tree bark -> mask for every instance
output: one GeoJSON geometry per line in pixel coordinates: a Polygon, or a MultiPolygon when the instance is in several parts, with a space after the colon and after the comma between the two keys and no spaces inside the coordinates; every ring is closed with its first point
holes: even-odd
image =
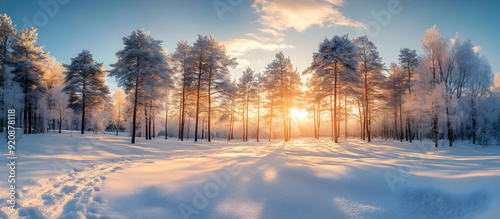
{"type": "Polygon", "coordinates": [[[202,69],[202,63],[200,60],[199,67],[198,77],[197,92],[197,103],[196,107],[195,124],[195,132],[194,141],[197,142],[198,138],[198,132],[199,114],[200,94],[201,83],[202,69]]]}
{"type": "Polygon", "coordinates": [[[145,121],[144,119],[145,123],[145,140],[148,140],[148,134],[149,136],[148,129],[148,118],[147,109],[147,105],[145,102],[144,107],[144,111],[145,119],[144,117],[145,121]]]}
{"type": "Polygon", "coordinates": [[[334,111],[333,107],[334,108],[333,102],[332,98],[333,99],[332,95],[330,95],[330,102],[331,124],[331,133],[332,141],[335,141],[334,127],[335,127],[334,119],[334,115],[335,115],[333,111],[334,111]]]}
{"type": "Polygon", "coordinates": [[[400,140],[402,143],[403,139],[403,132],[402,117],[402,105],[401,102],[399,106],[400,112],[399,114],[400,118],[400,140]]]}
{"type": "MultiPolygon", "coordinates": [[[[337,69],[337,63],[335,63],[334,70],[334,105],[333,104],[334,112],[334,124],[336,124],[337,120],[337,80],[338,76],[337,69]]],[[[337,127],[337,126],[334,127],[335,139],[335,143],[338,143],[337,127]]]]}
{"type": "Polygon", "coordinates": [[[132,133],[132,138],[131,143],[134,144],[135,144],[136,130],[136,122],[137,106],[138,100],[137,102],[138,96],[138,87],[139,79],[137,76],[135,82],[134,97],[134,103],[133,116],[132,133]]]}
{"type": "Polygon", "coordinates": [[[208,142],[211,142],[211,90],[212,72],[212,68],[211,66],[209,71],[208,92],[208,115],[207,128],[208,142]]]}
{"type": "Polygon", "coordinates": [[[167,135],[168,131],[167,133],[168,129],[168,109],[169,111],[168,104],[168,92],[167,94],[167,98],[166,102],[165,106],[166,105],[165,124],[165,140],[168,139],[168,133],[167,135]]]}

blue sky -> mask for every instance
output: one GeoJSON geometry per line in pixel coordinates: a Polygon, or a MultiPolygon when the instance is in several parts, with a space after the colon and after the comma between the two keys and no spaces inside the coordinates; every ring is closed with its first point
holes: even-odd
{"type": "MultiPolygon", "coordinates": [[[[277,52],[282,51],[291,58],[294,65],[302,72],[311,62],[312,53],[317,50],[317,44],[326,37],[347,34],[354,37],[369,33],[369,38],[376,44],[387,67],[392,62],[397,62],[398,50],[404,47],[415,49],[422,55],[421,41],[426,30],[436,25],[443,36],[452,39],[457,31],[462,37],[469,38],[480,48],[479,53],[488,57],[494,73],[500,72],[500,44],[498,40],[500,33],[500,17],[496,14],[500,6],[499,1],[488,1],[444,0],[440,1],[422,0],[383,0],[379,1],[365,0],[195,0],[146,1],[114,0],[99,1],[95,0],[81,1],[77,0],[16,0],[0,0],[0,13],[7,13],[19,29],[28,25],[38,26],[39,36],[38,44],[45,45],[45,51],[49,51],[60,61],[66,63],[84,49],[91,50],[96,60],[103,63],[110,70],[109,64],[116,62],[115,53],[123,47],[121,38],[129,34],[134,30],[143,28],[151,33],[154,38],[163,40],[163,45],[171,53],[179,40],[188,40],[191,44],[199,34],[213,35],[227,45],[229,52],[238,58],[240,66],[232,71],[235,78],[248,66],[258,71],[263,71],[267,63],[271,62],[277,52]],[[384,16],[381,24],[374,14],[390,14],[391,18],[387,21],[384,16]],[[48,13],[40,2],[50,5],[48,13]],[[373,27],[378,25],[380,29],[376,35],[373,27]],[[370,26],[368,33],[361,30],[370,26]],[[219,6],[219,14],[214,4],[219,6]]],[[[110,88],[114,91],[114,81],[109,79],[110,88]]]]}

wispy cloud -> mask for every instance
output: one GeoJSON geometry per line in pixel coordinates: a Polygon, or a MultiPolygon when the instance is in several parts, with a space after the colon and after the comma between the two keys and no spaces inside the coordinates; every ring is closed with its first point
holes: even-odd
{"type": "Polygon", "coordinates": [[[253,5],[252,5],[259,15],[259,22],[266,26],[275,30],[284,30],[292,28],[300,32],[305,30],[314,25],[325,26],[352,26],[362,29],[367,28],[363,23],[346,18],[339,10],[339,7],[343,6],[344,2],[343,0],[256,0],[253,5]]]}
{"type": "Polygon", "coordinates": [[[244,54],[246,52],[251,50],[260,49],[270,51],[274,51],[279,49],[292,48],[294,47],[291,45],[286,44],[282,43],[277,43],[262,41],[260,41],[256,39],[235,39],[225,42],[225,44],[229,54],[233,56],[240,56],[244,54]]]}

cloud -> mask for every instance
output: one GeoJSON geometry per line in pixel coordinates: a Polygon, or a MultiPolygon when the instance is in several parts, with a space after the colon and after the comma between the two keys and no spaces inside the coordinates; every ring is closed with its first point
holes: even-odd
{"type": "Polygon", "coordinates": [[[239,64],[239,66],[248,66],[250,63],[251,62],[246,59],[238,59],[237,61],[239,64]]]}
{"type": "Polygon", "coordinates": [[[246,52],[251,50],[260,49],[270,51],[279,50],[277,49],[293,48],[293,46],[291,45],[286,44],[282,43],[276,43],[265,41],[261,41],[254,39],[235,39],[225,42],[226,47],[229,54],[233,56],[240,56],[244,54],[246,52]]]}
{"type": "Polygon", "coordinates": [[[479,46],[474,46],[473,49],[474,52],[476,53],[480,52],[478,51],[481,50],[481,47],[479,46]]]}
{"type": "Polygon", "coordinates": [[[260,49],[268,51],[272,51],[289,48],[293,48],[293,46],[285,43],[285,35],[282,31],[292,28],[298,31],[304,31],[313,25],[324,26],[352,26],[362,29],[366,26],[359,22],[350,20],[344,16],[338,11],[338,7],[342,7],[345,0],[255,0],[252,5],[259,17],[258,21],[263,27],[254,32],[246,33],[245,37],[229,40],[225,44],[229,54],[233,56],[242,56],[248,51],[260,49]]]}
{"type": "Polygon", "coordinates": [[[313,25],[324,26],[351,26],[362,29],[367,28],[364,24],[347,18],[339,12],[338,7],[343,6],[344,2],[343,0],[256,0],[252,5],[260,17],[258,21],[265,26],[278,31],[284,30],[292,28],[300,32],[304,31],[313,25]]]}

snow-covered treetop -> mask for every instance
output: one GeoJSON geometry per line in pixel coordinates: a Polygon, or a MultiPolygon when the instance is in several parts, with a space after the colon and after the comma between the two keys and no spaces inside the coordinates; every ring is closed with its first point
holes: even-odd
{"type": "Polygon", "coordinates": [[[172,71],[167,61],[165,51],[161,48],[162,41],[153,39],[149,32],[145,32],[144,30],[137,30],[132,32],[129,36],[123,38],[124,49],[117,52],[116,55],[118,59],[117,63],[110,65],[114,68],[109,72],[109,76],[116,77],[119,86],[124,87],[126,91],[133,89],[136,83],[141,84],[142,80],[146,80],[146,77],[154,77],[156,81],[166,86],[171,83],[170,74],[172,71]]]}

